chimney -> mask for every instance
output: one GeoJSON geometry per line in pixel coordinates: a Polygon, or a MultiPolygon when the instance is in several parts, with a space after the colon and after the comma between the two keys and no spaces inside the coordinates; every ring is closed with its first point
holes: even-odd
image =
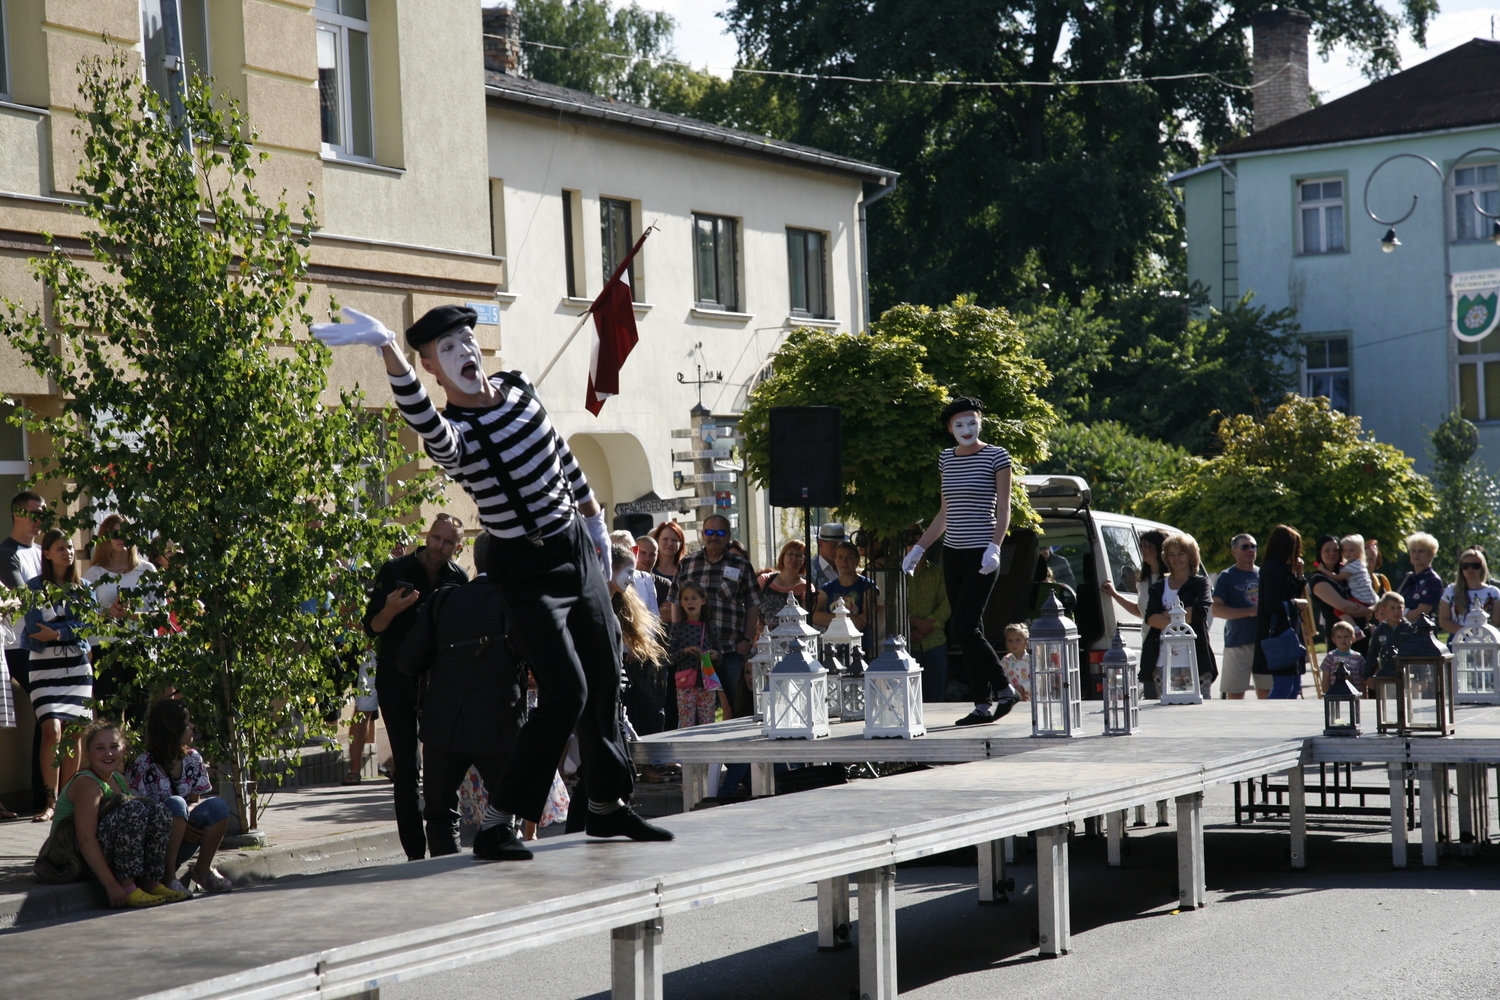
{"type": "Polygon", "coordinates": [[[1311,19],[1307,13],[1293,9],[1280,7],[1256,12],[1251,15],[1253,38],[1253,115],[1253,131],[1258,132],[1309,110],[1311,106],[1308,61],[1308,42],[1311,19]]]}
{"type": "Polygon", "coordinates": [[[482,18],[484,65],[486,70],[513,76],[520,76],[520,55],[521,51],[518,12],[512,6],[483,7],[482,18]]]}

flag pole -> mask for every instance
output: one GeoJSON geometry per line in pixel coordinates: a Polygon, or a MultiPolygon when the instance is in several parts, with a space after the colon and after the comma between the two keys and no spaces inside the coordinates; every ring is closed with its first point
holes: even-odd
{"type": "MultiPolygon", "coordinates": [[[[581,330],[599,302],[597,296],[580,318],[576,326],[533,384],[538,387],[547,376],[581,330]]],[[[618,266],[605,287],[619,278],[651,233],[659,229],[654,220],[642,234],[628,255],[618,266]]]]}

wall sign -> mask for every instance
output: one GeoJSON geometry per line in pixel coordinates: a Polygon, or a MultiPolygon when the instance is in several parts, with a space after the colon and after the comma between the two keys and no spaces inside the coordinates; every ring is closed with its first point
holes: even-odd
{"type": "Polygon", "coordinates": [[[1464,342],[1476,342],[1483,339],[1495,330],[1500,314],[1500,270],[1457,272],[1450,277],[1453,306],[1451,321],[1454,336],[1464,342]]]}

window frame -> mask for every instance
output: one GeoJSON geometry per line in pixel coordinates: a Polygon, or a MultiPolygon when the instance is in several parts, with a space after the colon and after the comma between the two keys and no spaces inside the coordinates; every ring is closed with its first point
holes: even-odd
{"type": "Polygon", "coordinates": [[[312,10],[316,24],[315,32],[330,31],[336,35],[336,70],[339,87],[337,111],[340,131],[339,142],[330,142],[322,135],[321,78],[319,82],[320,96],[320,134],[322,155],[333,159],[374,164],[376,147],[373,68],[372,61],[373,49],[368,4],[364,19],[332,11],[316,3],[312,10]],[[365,70],[368,77],[364,85],[365,103],[364,112],[368,134],[369,154],[355,151],[354,118],[353,69],[351,65],[349,35],[351,31],[363,33],[365,40],[365,70]]]}
{"type": "Polygon", "coordinates": [[[1500,422],[1500,332],[1493,332],[1482,340],[1475,342],[1458,341],[1455,359],[1458,396],[1457,404],[1459,411],[1465,418],[1477,423],[1491,423],[1500,422]],[[1496,405],[1492,413],[1488,401],[1486,372],[1494,365],[1497,376],[1496,405]],[[1472,391],[1474,407],[1466,407],[1464,377],[1466,369],[1474,373],[1472,391]],[[1484,350],[1485,344],[1490,344],[1490,350],[1484,350]],[[1472,352],[1466,352],[1472,346],[1472,352]]]}
{"type": "MultiPolygon", "coordinates": [[[[7,431],[12,430],[19,436],[20,446],[20,458],[15,460],[0,460],[0,476],[20,476],[23,480],[31,475],[28,435],[25,428],[10,423],[9,417],[18,408],[13,405],[0,405],[0,410],[7,411],[0,415],[0,427],[7,431]]],[[[5,497],[2,502],[9,503],[9,497],[5,497]]]]}
{"type": "Polygon", "coordinates": [[[738,313],[743,312],[740,242],[743,221],[733,216],[694,211],[690,233],[694,274],[694,306],[702,310],[738,313]],[[704,221],[713,222],[714,234],[713,252],[714,256],[713,275],[716,299],[704,299],[700,294],[704,284],[700,265],[699,226],[704,221]],[[727,303],[718,279],[727,274],[733,285],[727,303]],[[723,239],[723,230],[728,227],[728,240],[723,239]],[[729,256],[726,268],[723,255],[726,250],[729,256]]]}
{"type": "Polygon", "coordinates": [[[829,285],[829,232],[802,227],[787,226],[786,231],[787,242],[788,286],[789,315],[798,318],[829,320],[835,319],[829,285]],[[800,308],[795,301],[796,278],[793,246],[795,240],[801,240],[802,246],[804,305],[800,308]],[[809,260],[808,245],[811,237],[816,237],[818,245],[817,261],[818,279],[821,302],[814,303],[809,280],[812,272],[809,260]]]}
{"type": "Polygon", "coordinates": [[[1355,414],[1353,367],[1353,339],[1351,331],[1327,331],[1305,337],[1299,359],[1299,387],[1308,398],[1314,398],[1318,395],[1327,396],[1333,409],[1351,415],[1355,414]],[[1344,340],[1346,364],[1342,367],[1325,364],[1316,368],[1310,364],[1308,353],[1314,344],[1324,344],[1324,359],[1327,360],[1327,343],[1338,340],[1344,340]],[[1346,409],[1338,408],[1331,392],[1314,394],[1309,381],[1314,377],[1336,377],[1340,372],[1347,379],[1346,394],[1346,409]]]}
{"type": "Polygon", "coordinates": [[[1500,161],[1474,161],[1452,166],[1452,180],[1447,195],[1452,201],[1452,228],[1450,235],[1452,243],[1472,244],[1489,241],[1492,221],[1478,211],[1479,200],[1473,196],[1495,191],[1496,198],[1491,212],[1500,211],[1500,161]],[[1482,184],[1458,185],[1458,174],[1460,170],[1473,169],[1477,171],[1487,167],[1496,170],[1496,181],[1482,184]],[[1461,194],[1468,194],[1470,198],[1469,212],[1477,227],[1474,234],[1466,236],[1460,234],[1458,201],[1461,194]]]}
{"type": "Polygon", "coordinates": [[[1292,177],[1292,201],[1293,231],[1296,257],[1321,257],[1348,253],[1350,244],[1349,223],[1349,184],[1347,171],[1326,171],[1292,177]],[[1301,197],[1303,184],[1322,183],[1336,181],[1341,183],[1341,197],[1337,200],[1320,198],[1306,207],[1315,207],[1319,210],[1321,249],[1314,251],[1307,250],[1303,225],[1304,204],[1301,197]],[[1336,204],[1340,211],[1342,224],[1339,228],[1342,245],[1336,249],[1327,249],[1328,226],[1326,209],[1336,204]]]}
{"type": "Polygon", "coordinates": [[[0,0],[0,101],[10,102],[12,98],[10,48],[9,50],[10,36],[7,7],[7,0],[0,0]]]}
{"type": "MultiPolygon", "coordinates": [[[[156,6],[160,8],[172,3],[177,12],[180,53],[183,63],[181,72],[184,86],[189,76],[196,72],[205,77],[212,77],[212,36],[208,0],[156,0],[156,6]],[[183,9],[190,6],[196,9],[196,26],[202,29],[190,43],[188,24],[183,9]],[[189,50],[201,46],[201,53],[195,54],[189,50]]],[[[171,102],[174,98],[152,80],[151,60],[147,50],[148,41],[146,0],[137,0],[137,7],[141,20],[141,37],[135,48],[141,57],[141,78],[165,100],[171,102]]],[[[4,16],[3,6],[0,6],[0,17],[4,16]]]]}
{"type": "MultiPolygon", "coordinates": [[[[618,264],[614,257],[614,249],[611,245],[611,231],[613,227],[612,209],[620,211],[624,218],[625,234],[623,253],[628,254],[638,236],[637,229],[638,202],[631,199],[600,195],[599,199],[601,251],[601,282],[607,282],[618,264]]],[[[637,258],[632,259],[627,270],[627,278],[634,302],[642,302],[642,293],[637,258]]]]}

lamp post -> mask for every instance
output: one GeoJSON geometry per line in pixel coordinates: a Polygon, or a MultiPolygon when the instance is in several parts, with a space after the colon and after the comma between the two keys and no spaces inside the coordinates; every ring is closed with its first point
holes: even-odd
{"type": "MultiPolygon", "coordinates": [[[[1443,230],[1442,234],[1445,310],[1442,329],[1449,330],[1453,313],[1452,270],[1451,266],[1449,197],[1453,173],[1463,161],[1478,153],[1500,153],[1500,149],[1489,147],[1476,147],[1457,157],[1446,170],[1427,157],[1411,152],[1398,153],[1386,158],[1372,170],[1364,185],[1363,206],[1369,218],[1388,229],[1380,241],[1382,252],[1391,253],[1404,244],[1397,238],[1396,227],[1410,218],[1417,208],[1419,197],[1413,194],[1410,208],[1396,219],[1383,219],[1371,209],[1369,201],[1370,186],[1379,171],[1394,160],[1410,158],[1427,165],[1440,178],[1443,210],[1443,230]]],[[[1449,409],[1456,408],[1459,397],[1457,382],[1457,348],[1451,333],[1446,337],[1448,361],[1449,409]]],[[[1491,240],[1500,245],[1500,214],[1487,213],[1471,194],[1470,204],[1478,214],[1491,221],[1491,240]]]]}

